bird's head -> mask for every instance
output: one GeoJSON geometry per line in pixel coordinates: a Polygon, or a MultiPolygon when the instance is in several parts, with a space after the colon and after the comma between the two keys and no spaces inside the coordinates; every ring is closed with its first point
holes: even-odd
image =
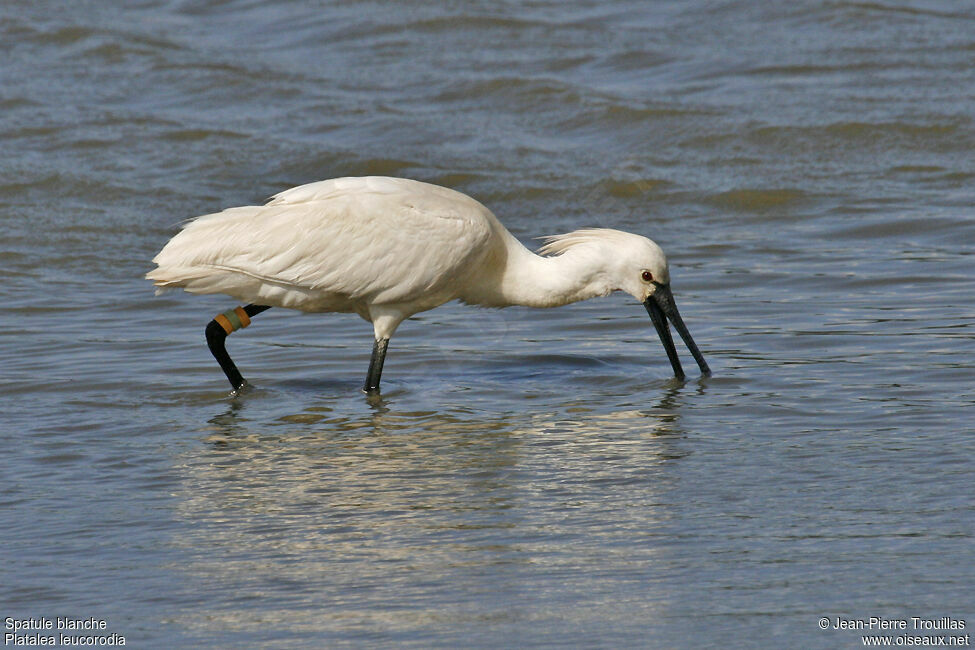
{"type": "Polygon", "coordinates": [[[614,289],[626,292],[642,303],[654,295],[661,286],[669,286],[670,282],[669,266],[665,254],[655,242],[642,236],[618,231],[605,231],[613,234],[607,237],[607,250],[604,254],[608,260],[608,269],[614,284],[614,289]]]}
{"type": "Polygon", "coordinates": [[[631,295],[644,305],[667,353],[676,377],[682,380],[685,376],[679,360],[667,320],[674,326],[698,364],[703,375],[710,375],[711,371],[679,314],[670,285],[670,275],[668,261],[662,249],[653,241],[643,236],[610,229],[588,229],[550,238],[541,251],[547,254],[560,254],[574,247],[585,250],[600,259],[607,275],[611,290],[621,290],[631,295]]]}
{"type": "Polygon", "coordinates": [[[676,377],[683,380],[684,373],[679,360],[668,323],[672,324],[697,362],[703,375],[707,376],[712,373],[679,314],[670,285],[670,275],[668,262],[661,248],[653,241],[644,237],[622,232],[625,237],[620,237],[616,271],[619,275],[620,289],[632,295],[644,305],[667,353],[676,377]]]}

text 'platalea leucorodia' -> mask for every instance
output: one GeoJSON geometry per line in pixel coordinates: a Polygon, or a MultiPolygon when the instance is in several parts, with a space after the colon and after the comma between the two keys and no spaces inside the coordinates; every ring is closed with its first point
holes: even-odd
{"type": "Polygon", "coordinates": [[[208,345],[236,392],[246,382],[224,348],[227,335],[248,325],[253,316],[274,306],[309,312],[354,312],[374,325],[374,346],[363,390],[378,392],[388,341],[404,318],[456,299],[468,304],[489,307],[511,306],[554,307],[623,290],[644,304],[665,348],[677,379],[685,378],[667,322],[672,322],[705,376],[711,372],[680,316],[671,290],[668,263],[660,247],[646,237],[610,229],[586,229],[547,238],[538,255],[528,250],[479,202],[457,191],[408,179],[380,177],[350,177],[305,184],[277,194],[264,206],[237,207],[193,219],[152,260],[158,267],[146,275],[161,290],[175,287],[202,294],[226,294],[248,304],[216,316],[205,329],[208,345]]]}

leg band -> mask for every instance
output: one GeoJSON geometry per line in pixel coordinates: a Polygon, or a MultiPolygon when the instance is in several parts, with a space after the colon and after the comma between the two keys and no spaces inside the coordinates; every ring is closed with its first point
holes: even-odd
{"type": "Polygon", "coordinates": [[[250,319],[244,308],[238,306],[233,309],[218,315],[214,319],[224,330],[228,335],[237,330],[245,328],[250,324],[250,319]]]}

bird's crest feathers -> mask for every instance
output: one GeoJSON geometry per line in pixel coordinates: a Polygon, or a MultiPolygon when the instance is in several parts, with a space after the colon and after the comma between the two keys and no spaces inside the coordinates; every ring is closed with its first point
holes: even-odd
{"type": "Polygon", "coordinates": [[[624,244],[634,236],[614,229],[597,228],[579,229],[565,234],[541,237],[544,244],[538,249],[538,253],[545,256],[558,256],[576,246],[588,244],[624,244]]]}

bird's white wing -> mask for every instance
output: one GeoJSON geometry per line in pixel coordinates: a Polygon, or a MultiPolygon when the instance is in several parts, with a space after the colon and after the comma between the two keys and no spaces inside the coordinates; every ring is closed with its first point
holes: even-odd
{"type": "Polygon", "coordinates": [[[369,177],[335,179],[297,187],[276,195],[267,205],[234,208],[192,220],[153,260],[159,267],[147,275],[161,287],[180,287],[198,293],[224,293],[253,302],[272,302],[283,306],[312,309],[315,302],[357,301],[372,304],[434,301],[438,304],[457,296],[449,293],[491,249],[491,240],[500,225],[484,206],[463,194],[436,186],[404,179],[369,177]],[[277,294],[289,294],[289,300],[267,300],[277,294]]]}

